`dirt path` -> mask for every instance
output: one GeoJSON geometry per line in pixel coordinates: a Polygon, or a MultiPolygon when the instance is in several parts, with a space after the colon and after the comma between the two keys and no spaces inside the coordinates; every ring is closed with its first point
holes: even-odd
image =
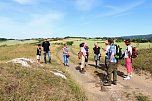
{"type": "MultiPolygon", "coordinates": [[[[136,101],[135,96],[139,94],[140,93],[147,96],[151,99],[152,89],[152,82],[151,80],[147,80],[143,77],[142,76],[138,76],[135,74],[133,74],[133,79],[127,81],[123,80],[122,75],[124,71],[125,73],[125,68],[121,67],[119,67],[118,78],[118,83],[117,85],[113,85],[109,87],[103,87],[102,91],[101,88],[101,86],[99,82],[99,80],[100,79],[103,78],[103,73],[99,73],[97,74],[99,78],[99,79],[98,79],[93,76],[90,71],[88,71],[84,74],[82,74],[76,69],[78,66],[78,64],[75,64],[70,61],[69,62],[69,67],[66,67],[69,72],[78,83],[84,88],[89,99],[89,101],[136,101]]],[[[58,55],[61,61],[63,61],[62,51],[58,52],[58,55]]],[[[89,61],[89,68],[94,68],[93,64],[95,63],[91,61],[89,61]]],[[[73,58],[77,60],[77,56],[71,53],[70,54],[71,58],[73,58]]],[[[96,70],[92,72],[98,72],[96,70]]]]}

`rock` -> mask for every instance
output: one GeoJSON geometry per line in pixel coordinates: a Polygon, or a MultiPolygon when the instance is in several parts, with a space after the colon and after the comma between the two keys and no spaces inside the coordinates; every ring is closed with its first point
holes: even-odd
{"type": "Polygon", "coordinates": [[[60,77],[64,79],[68,79],[67,78],[63,73],[62,71],[56,70],[56,72],[54,71],[49,71],[55,75],[60,77]]]}
{"type": "Polygon", "coordinates": [[[12,60],[11,60],[5,63],[9,63],[20,64],[25,67],[30,67],[36,62],[34,60],[25,58],[16,58],[12,60]]]}

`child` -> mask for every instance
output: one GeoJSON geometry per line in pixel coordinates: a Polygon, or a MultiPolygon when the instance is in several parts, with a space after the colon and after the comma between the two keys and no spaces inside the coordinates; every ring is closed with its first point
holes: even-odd
{"type": "Polygon", "coordinates": [[[38,44],[37,51],[37,55],[36,53],[37,57],[37,63],[41,64],[40,63],[41,53],[42,49],[41,48],[41,44],[38,44]]]}

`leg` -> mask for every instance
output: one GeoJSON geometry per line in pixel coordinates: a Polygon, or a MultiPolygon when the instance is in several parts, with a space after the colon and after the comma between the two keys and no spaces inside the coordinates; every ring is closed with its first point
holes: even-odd
{"type": "Polygon", "coordinates": [[[107,74],[108,83],[109,82],[113,81],[111,80],[113,69],[112,68],[112,64],[110,63],[108,67],[107,74]]]}
{"type": "Polygon", "coordinates": [[[48,56],[50,64],[52,62],[51,59],[51,54],[49,50],[48,52],[48,56]]]}
{"type": "Polygon", "coordinates": [[[114,70],[113,71],[113,82],[116,86],[117,82],[117,64],[114,63],[113,66],[114,70]]]}
{"type": "Polygon", "coordinates": [[[100,55],[96,56],[98,57],[97,60],[97,66],[99,66],[100,62],[100,55]]]}
{"type": "Polygon", "coordinates": [[[96,68],[97,66],[97,55],[95,53],[94,57],[96,68]]]}
{"type": "Polygon", "coordinates": [[[67,56],[69,55],[66,55],[66,65],[68,65],[68,57],[67,56]]]}
{"type": "Polygon", "coordinates": [[[65,66],[66,64],[66,55],[63,55],[64,63],[65,66]]]}
{"type": "Polygon", "coordinates": [[[81,67],[80,65],[81,71],[84,67],[85,61],[85,57],[83,56],[82,55],[81,62],[81,67]]]}
{"type": "Polygon", "coordinates": [[[126,58],[125,60],[127,72],[127,77],[123,79],[125,80],[129,80],[130,79],[131,67],[131,59],[130,58],[126,58]]]}
{"type": "Polygon", "coordinates": [[[46,51],[44,51],[44,61],[46,64],[46,51]]]}

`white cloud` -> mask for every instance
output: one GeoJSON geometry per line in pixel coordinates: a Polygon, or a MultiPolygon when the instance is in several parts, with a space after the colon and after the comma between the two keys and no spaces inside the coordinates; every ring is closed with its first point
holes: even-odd
{"type": "MultiPolygon", "coordinates": [[[[85,11],[86,10],[90,10],[97,6],[99,1],[99,0],[75,0],[75,4],[77,9],[80,10],[84,10],[85,11]]],[[[101,3],[102,0],[100,0],[101,3]]]]}
{"type": "Polygon", "coordinates": [[[134,2],[129,3],[131,4],[126,5],[116,6],[112,5],[108,5],[108,4],[105,6],[103,7],[106,8],[108,10],[110,11],[108,11],[104,14],[98,15],[101,16],[116,16],[130,14],[127,12],[141,5],[146,1],[144,0],[139,0],[141,1],[136,2],[138,1],[134,2]]]}

